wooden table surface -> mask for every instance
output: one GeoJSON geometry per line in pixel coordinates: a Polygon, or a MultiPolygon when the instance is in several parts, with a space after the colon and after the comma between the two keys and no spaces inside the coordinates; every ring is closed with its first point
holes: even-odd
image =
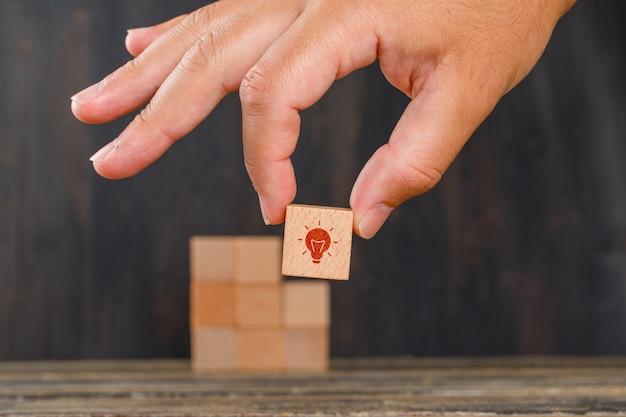
{"type": "Polygon", "coordinates": [[[0,363],[0,416],[62,415],[83,416],[268,416],[272,415],[327,416],[415,416],[452,415],[457,416],[514,415],[593,415],[626,416],[626,358],[534,358],[466,359],[399,359],[388,360],[335,360],[332,371],[324,374],[191,374],[188,361],[167,360],[145,361],[33,362],[0,363]]]}

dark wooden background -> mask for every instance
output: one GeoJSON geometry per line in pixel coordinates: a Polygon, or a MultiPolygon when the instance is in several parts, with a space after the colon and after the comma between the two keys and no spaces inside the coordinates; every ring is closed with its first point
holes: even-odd
{"type": "MultiPolygon", "coordinates": [[[[531,76],[507,97],[475,135],[437,188],[399,208],[374,240],[355,240],[351,282],[333,284],[332,354],[336,357],[395,355],[578,354],[626,354],[626,3],[622,0],[580,1],[559,25],[548,50],[531,76]]],[[[94,174],[87,157],[118,133],[129,119],[103,126],[86,126],[75,120],[68,109],[71,94],[96,81],[129,59],[122,45],[127,28],[155,23],[200,6],[196,0],[0,0],[0,359],[174,357],[188,356],[188,238],[195,234],[282,234],[282,227],[264,227],[242,160],[239,104],[236,96],[228,97],[208,120],[152,167],[132,179],[108,182],[94,174]]],[[[367,158],[387,137],[408,100],[386,83],[375,65],[338,82],[321,102],[303,114],[302,138],[294,159],[299,181],[298,203],[346,206],[353,181],[367,158]]]]}

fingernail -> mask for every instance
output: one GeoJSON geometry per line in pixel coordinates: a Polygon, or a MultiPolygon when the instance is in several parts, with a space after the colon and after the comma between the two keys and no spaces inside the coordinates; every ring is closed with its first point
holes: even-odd
{"type": "Polygon", "coordinates": [[[127,35],[135,34],[139,33],[148,29],[150,29],[150,27],[137,27],[139,28],[135,28],[127,29],[127,35]]]}
{"type": "Polygon", "coordinates": [[[263,201],[263,200],[259,194],[258,199],[259,197],[259,202],[262,215],[265,225],[270,225],[271,223],[271,221],[268,215],[267,214],[267,210],[263,201]]]}
{"type": "Polygon", "coordinates": [[[393,210],[393,208],[383,204],[378,204],[368,211],[367,213],[357,226],[358,235],[365,239],[370,239],[378,232],[393,210]]]}
{"type": "Polygon", "coordinates": [[[92,162],[99,163],[104,161],[111,152],[116,148],[117,144],[115,140],[106,145],[88,159],[92,162]]]}
{"type": "Polygon", "coordinates": [[[84,104],[90,100],[100,91],[102,87],[102,83],[97,83],[83,90],[71,97],[71,100],[79,104],[84,104]]]}

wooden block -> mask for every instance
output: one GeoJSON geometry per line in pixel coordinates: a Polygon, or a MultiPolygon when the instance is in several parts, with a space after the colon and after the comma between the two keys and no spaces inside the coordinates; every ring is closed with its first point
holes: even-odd
{"type": "Polygon", "coordinates": [[[284,234],[282,268],[282,275],[341,280],[348,280],[349,276],[353,223],[353,212],[348,209],[299,205],[291,205],[287,207],[284,234]]]}
{"type": "Polygon", "coordinates": [[[256,236],[254,237],[236,237],[234,240],[234,278],[237,283],[271,284],[280,282],[282,278],[280,269],[281,253],[281,242],[280,237],[274,236],[256,236]]]}
{"type": "Polygon", "coordinates": [[[286,354],[286,360],[285,364],[287,370],[316,371],[322,372],[329,369],[329,333],[327,329],[308,329],[304,330],[296,329],[289,329],[285,331],[286,354]]]}
{"type": "Polygon", "coordinates": [[[282,289],[279,284],[255,286],[247,285],[237,285],[235,289],[235,320],[237,327],[241,328],[258,327],[279,328],[282,324],[282,289]]]}
{"type": "Polygon", "coordinates": [[[242,371],[280,371],[285,369],[285,337],[283,329],[271,329],[255,330],[241,329],[238,332],[238,369],[242,371]]]}
{"type": "Polygon", "coordinates": [[[328,328],[330,324],[330,286],[328,282],[320,281],[288,281],[284,283],[283,294],[283,318],[285,327],[289,329],[328,328]]]}
{"type": "Polygon", "coordinates": [[[232,281],[234,276],[233,269],[233,237],[193,236],[190,240],[190,272],[192,281],[232,281]]]}
{"type": "Polygon", "coordinates": [[[190,285],[190,322],[191,328],[195,328],[211,326],[235,326],[235,315],[234,311],[235,301],[235,287],[233,283],[225,283],[202,281],[193,281],[190,285]]]}
{"type": "Polygon", "coordinates": [[[237,336],[236,331],[232,328],[197,328],[191,330],[191,358],[192,370],[197,371],[232,371],[237,369],[237,336]]]}

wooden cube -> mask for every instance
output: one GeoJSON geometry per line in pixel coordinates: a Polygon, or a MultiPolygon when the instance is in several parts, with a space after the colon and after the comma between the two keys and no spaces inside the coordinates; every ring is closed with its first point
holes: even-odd
{"type": "Polygon", "coordinates": [[[328,282],[320,281],[288,281],[284,283],[283,294],[283,318],[285,327],[289,329],[328,328],[330,324],[330,286],[328,282]]]}
{"type": "Polygon", "coordinates": [[[279,283],[282,279],[280,266],[281,258],[281,241],[280,237],[274,236],[260,236],[256,237],[236,237],[234,240],[234,278],[237,283],[258,284],[272,284],[279,283]]]}
{"type": "Polygon", "coordinates": [[[191,330],[191,363],[193,371],[233,371],[237,369],[237,336],[236,331],[232,328],[197,328],[191,330]]]}
{"type": "Polygon", "coordinates": [[[325,329],[289,329],[285,331],[286,359],[285,365],[287,370],[306,371],[317,371],[319,372],[328,370],[329,366],[329,332],[325,329]]]}
{"type": "Polygon", "coordinates": [[[234,276],[233,269],[233,237],[193,236],[190,240],[190,272],[192,281],[232,281],[234,276]]]}
{"type": "Polygon", "coordinates": [[[190,301],[190,324],[192,328],[212,326],[235,326],[235,286],[231,283],[226,283],[203,281],[192,281],[190,285],[190,290],[191,294],[190,301]]]}
{"type": "Polygon", "coordinates": [[[282,275],[340,280],[349,280],[349,275],[353,224],[353,214],[351,210],[347,209],[316,206],[296,205],[288,205],[286,214],[284,234],[282,266],[282,275]]]}
{"type": "Polygon", "coordinates": [[[238,344],[237,348],[238,360],[238,368],[242,371],[280,371],[285,369],[285,336],[283,329],[254,329],[252,330],[244,329],[238,331],[238,344]]]}
{"type": "Polygon", "coordinates": [[[255,286],[245,285],[238,285],[235,289],[235,320],[237,328],[263,327],[268,328],[279,328],[282,324],[282,293],[280,284],[273,285],[255,286]]]}

